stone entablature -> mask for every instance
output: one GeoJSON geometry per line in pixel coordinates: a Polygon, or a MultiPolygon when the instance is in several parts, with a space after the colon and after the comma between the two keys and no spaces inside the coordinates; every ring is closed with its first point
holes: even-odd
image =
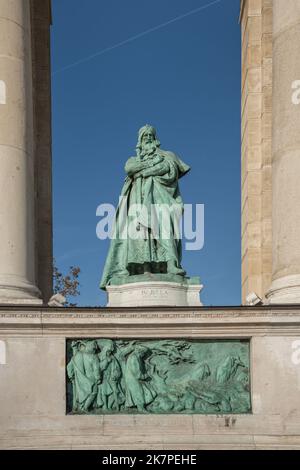
{"type": "Polygon", "coordinates": [[[102,308],[39,308],[19,306],[12,307],[0,306],[0,335],[33,334],[47,336],[51,336],[56,333],[70,337],[96,337],[100,335],[115,337],[130,337],[134,336],[143,337],[160,337],[163,331],[164,337],[201,337],[222,336],[248,338],[252,335],[271,335],[296,333],[300,335],[300,307],[273,306],[253,307],[184,307],[102,308]]]}

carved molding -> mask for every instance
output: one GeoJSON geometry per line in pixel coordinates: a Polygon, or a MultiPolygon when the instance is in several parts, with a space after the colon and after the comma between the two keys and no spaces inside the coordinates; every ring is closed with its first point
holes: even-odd
{"type": "Polygon", "coordinates": [[[164,335],[166,337],[184,336],[197,337],[206,337],[211,334],[220,337],[249,337],[257,335],[300,335],[300,308],[290,307],[285,306],[284,308],[249,308],[215,309],[211,308],[201,309],[181,309],[173,312],[169,309],[156,310],[152,309],[123,309],[83,309],[79,308],[69,309],[32,308],[31,312],[27,307],[22,312],[19,307],[10,310],[4,307],[0,308],[0,335],[57,335],[63,337],[69,336],[78,337],[100,335],[109,335],[113,337],[129,337],[132,333],[141,337],[164,335]]]}

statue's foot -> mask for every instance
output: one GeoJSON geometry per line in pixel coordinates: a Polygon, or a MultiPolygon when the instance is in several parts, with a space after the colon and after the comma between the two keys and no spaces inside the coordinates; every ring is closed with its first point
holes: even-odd
{"type": "Polygon", "coordinates": [[[179,269],[176,265],[174,260],[171,260],[167,262],[167,268],[168,274],[171,274],[184,276],[187,273],[180,267],[179,269]]]}

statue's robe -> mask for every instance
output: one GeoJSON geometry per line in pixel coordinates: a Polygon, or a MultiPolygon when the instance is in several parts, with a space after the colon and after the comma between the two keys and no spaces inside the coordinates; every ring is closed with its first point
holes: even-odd
{"type": "MultiPolygon", "coordinates": [[[[113,234],[100,285],[104,290],[107,285],[112,284],[115,277],[121,278],[129,276],[129,266],[157,262],[166,262],[173,259],[176,266],[180,268],[181,258],[181,240],[178,231],[178,213],[183,214],[183,202],[179,191],[178,180],[189,171],[190,167],[183,162],[178,156],[171,152],[157,149],[155,153],[164,158],[161,163],[152,168],[163,174],[139,178],[127,177],[121,193],[119,205],[116,212],[113,234]],[[171,217],[163,210],[164,225],[160,221],[160,210],[163,206],[176,208],[176,217],[171,217]],[[171,231],[169,239],[162,235],[162,229],[166,222],[167,216],[171,231]],[[143,205],[144,211],[136,217],[129,210],[136,205],[143,205]],[[139,238],[132,237],[132,230],[135,231],[134,236],[139,238]]],[[[135,159],[140,157],[131,157],[135,159]]]]}
{"type": "Polygon", "coordinates": [[[121,351],[121,355],[123,362],[123,373],[125,393],[125,408],[137,407],[140,410],[144,410],[146,405],[150,404],[154,400],[157,395],[157,393],[153,387],[145,365],[144,357],[147,350],[146,349],[140,350],[133,345],[129,345],[121,351]]]}
{"type": "Polygon", "coordinates": [[[119,405],[122,401],[123,396],[123,392],[121,386],[122,369],[118,361],[114,355],[107,357],[103,357],[103,354],[99,354],[100,367],[102,371],[102,381],[98,388],[97,402],[97,406],[102,407],[108,406],[108,409],[112,409],[112,405],[116,409],[118,409],[119,405]],[[112,404],[107,402],[107,398],[113,395],[114,402],[112,404]]]}
{"type": "Polygon", "coordinates": [[[152,402],[156,396],[156,393],[152,387],[150,383],[145,380],[147,375],[143,373],[143,368],[144,370],[142,359],[138,353],[133,352],[127,357],[125,372],[124,376],[125,384],[126,396],[125,407],[137,407],[142,409],[148,404],[152,402]]]}
{"type": "Polygon", "coordinates": [[[84,408],[85,403],[92,395],[96,393],[97,382],[100,380],[100,370],[98,358],[95,354],[88,354],[84,352],[78,351],[71,359],[67,366],[67,373],[69,378],[73,380],[74,386],[73,406],[79,406],[80,410],[84,408]]]}

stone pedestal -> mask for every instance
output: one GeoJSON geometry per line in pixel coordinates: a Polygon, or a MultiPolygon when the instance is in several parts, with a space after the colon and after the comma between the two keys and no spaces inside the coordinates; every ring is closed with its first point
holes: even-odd
{"type": "Polygon", "coordinates": [[[194,285],[180,284],[173,282],[154,281],[150,282],[140,282],[132,283],[116,286],[108,286],[106,287],[108,299],[107,307],[138,307],[161,306],[166,306],[173,307],[179,306],[183,307],[202,306],[200,299],[200,293],[203,287],[202,285],[194,285]]]}

